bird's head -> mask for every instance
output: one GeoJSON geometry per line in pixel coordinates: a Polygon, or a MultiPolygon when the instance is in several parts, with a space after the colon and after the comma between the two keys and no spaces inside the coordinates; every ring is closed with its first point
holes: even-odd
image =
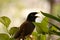
{"type": "Polygon", "coordinates": [[[34,16],[38,13],[36,12],[32,12],[28,15],[27,20],[28,21],[30,21],[33,22],[31,21],[35,22],[35,19],[39,16],[34,16]]]}

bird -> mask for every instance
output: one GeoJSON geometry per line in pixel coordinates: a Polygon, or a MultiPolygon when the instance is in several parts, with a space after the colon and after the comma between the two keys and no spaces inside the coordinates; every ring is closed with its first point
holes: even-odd
{"type": "Polygon", "coordinates": [[[19,29],[14,35],[14,39],[18,40],[23,39],[21,40],[25,40],[25,37],[32,34],[33,31],[35,27],[36,26],[32,23],[36,21],[34,20],[39,16],[34,16],[39,13],[37,12],[32,12],[30,13],[29,13],[25,22],[23,22],[19,28],[19,29]]]}

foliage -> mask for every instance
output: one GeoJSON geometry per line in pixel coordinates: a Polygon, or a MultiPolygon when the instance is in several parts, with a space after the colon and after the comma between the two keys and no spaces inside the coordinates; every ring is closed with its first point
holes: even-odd
{"type": "Polygon", "coordinates": [[[19,29],[17,27],[13,27],[9,30],[8,31],[9,24],[10,26],[11,21],[8,17],[4,16],[2,16],[1,18],[0,16],[0,21],[4,26],[6,28],[7,34],[5,33],[0,33],[0,40],[14,40],[14,38],[12,38],[13,34],[19,29]]]}
{"type": "Polygon", "coordinates": [[[7,28],[9,26],[10,22],[11,22],[9,18],[5,16],[1,17],[0,18],[0,22],[6,26],[7,28]]]}
{"type": "Polygon", "coordinates": [[[46,34],[48,33],[48,29],[47,25],[48,27],[48,22],[45,21],[46,19],[48,21],[48,18],[46,16],[42,21],[41,23],[34,23],[36,26],[36,30],[38,34],[37,39],[38,40],[46,40],[46,34]]]}
{"type": "Polygon", "coordinates": [[[47,13],[43,13],[41,10],[41,13],[45,16],[53,19],[59,22],[60,22],[60,18],[59,18],[47,13]]]}
{"type": "Polygon", "coordinates": [[[12,27],[9,31],[9,33],[12,37],[13,35],[18,29],[17,27],[12,27]]]}
{"type": "MultiPolygon", "coordinates": [[[[51,24],[50,28],[48,25],[49,29],[49,34],[52,34],[50,35],[54,34],[60,36],[60,30],[59,26],[55,25],[55,24],[48,21],[49,24],[51,24]]],[[[45,16],[54,20],[55,20],[60,23],[60,16],[58,14],[58,17],[56,17],[50,14],[46,13],[45,13],[41,11],[41,13],[45,16]]]]}
{"type": "Polygon", "coordinates": [[[6,34],[0,33],[0,40],[9,40],[9,36],[6,34]]]}
{"type": "MultiPolygon", "coordinates": [[[[38,40],[46,40],[47,36],[45,35],[50,35],[48,36],[52,35],[56,35],[60,36],[60,32],[59,33],[60,30],[60,28],[56,25],[53,23],[49,22],[48,18],[50,18],[56,20],[58,22],[60,22],[60,16],[56,17],[50,14],[46,13],[45,13],[41,11],[41,13],[46,17],[40,22],[42,23],[34,23],[35,27],[36,25],[36,30],[38,34],[37,39],[38,40]],[[47,25],[50,24],[52,26],[47,25]],[[59,31],[57,31],[58,29],[59,31]]],[[[50,40],[50,39],[49,38],[49,40],[50,40]]]]}
{"type": "MultiPolygon", "coordinates": [[[[48,35],[52,35],[52,34],[60,36],[60,32],[59,33],[60,30],[60,28],[56,25],[53,23],[49,22],[48,18],[54,19],[55,20],[59,22],[60,22],[60,16],[56,17],[52,15],[42,12],[41,13],[45,16],[47,16],[40,22],[42,23],[33,22],[33,23],[36,27],[36,31],[32,33],[32,34],[34,38],[34,40],[46,40],[47,36],[48,35]],[[47,25],[50,24],[52,26],[47,25]],[[59,31],[57,31],[58,29],[59,31]]],[[[13,36],[14,34],[18,29],[17,27],[12,27],[9,31],[8,28],[11,22],[10,18],[6,17],[7,16],[2,16],[1,18],[0,16],[0,21],[4,26],[5,27],[6,27],[7,34],[5,33],[0,33],[0,40],[14,40],[13,36]]],[[[27,39],[25,40],[29,40],[31,39],[27,37],[27,39]]],[[[59,40],[60,38],[58,39],[59,40]]],[[[50,40],[50,39],[49,38],[49,40],[50,40]]]]}

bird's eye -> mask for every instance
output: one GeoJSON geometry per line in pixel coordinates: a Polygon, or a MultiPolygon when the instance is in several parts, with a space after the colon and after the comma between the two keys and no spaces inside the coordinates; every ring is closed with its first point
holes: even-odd
{"type": "Polygon", "coordinates": [[[32,13],[31,16],[33,16],[32,13]]]}

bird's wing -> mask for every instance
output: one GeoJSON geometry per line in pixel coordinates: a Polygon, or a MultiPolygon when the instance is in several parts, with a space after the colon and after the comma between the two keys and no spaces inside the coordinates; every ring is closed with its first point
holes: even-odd
{"type": "Polygon", "coordinates": [[[20,27],[20,28],[14,35],[14,37],[15,39],[21,36],[24,31],[26,26],[27,26],[28,22],[24,22],[20,27]]]}

